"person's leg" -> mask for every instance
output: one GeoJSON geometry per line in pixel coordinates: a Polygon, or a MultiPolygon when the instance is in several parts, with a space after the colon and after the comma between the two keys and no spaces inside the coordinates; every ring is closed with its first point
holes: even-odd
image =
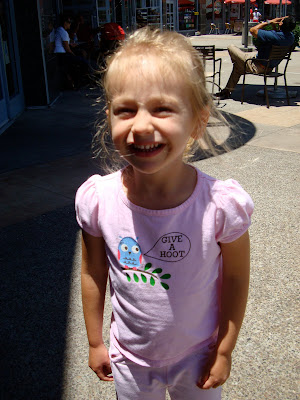
{"type": "Polygon", "coordinates": [[[118,352],[116,348],[110,349],[110,353],[112,373],[117,394],[119,400],[165,400],[166,392],[166,368],[158,368],[144,367],[132,362],[118,352]]]}
{"type": "Polygon", "coordinates": [[[68,54],[66,53],[60,53],[59,55],[60,63],[63,73],[63,82],[62,87],[65,89],[73,89],[74,87],[74,81],[71,72],[70,67],[68,54]]]}
{"type": "Polygon", "coordinates": [[[211,350],[210,351],[208,346],[195,352],[174,365],[168,367],[168,389],[171,399],[172,400],[221,400],[221,387],[214,389],[205,390],[198,387],[197,383],[202,374],[211,350]]]}
{"type": "Polygon", "coordinates": [[[244,74],[244,64],[247,59],[252,58],[253,58],[253,54],[244,52],[235,46],[231,45],[228,47],[228,51],[232,61],[233,65],[233,69],[228,81],[225,87],[230,93],[234,90],[240,78],[240,76],[244,74]]]}
{"type": "Polygon", "coordinates": [[[81,83],[82,82],[83,82],[88,73],[89,67],[88,61],[81,57],[68,53],[66,54],[69,66],[69,72],[72,77],[74,81],[75,87],[80,87],[81,83]]]}
{"type": "MultiPolygon", "coordinates": [[[[221,92],[216,95],[217,97],[224,98],[229,98],[231,93],[235,88],[240,78],[244,73],[244,64],[247,59],[253,58],[253,54],[244,52],[235,46],[231,44],[228,48],[228,52],[231,58],[233,64],[233,68],[231,74],[225,87],[221,92]]],[[[248,72],[252,71],[247,68],[248,72]]]]}

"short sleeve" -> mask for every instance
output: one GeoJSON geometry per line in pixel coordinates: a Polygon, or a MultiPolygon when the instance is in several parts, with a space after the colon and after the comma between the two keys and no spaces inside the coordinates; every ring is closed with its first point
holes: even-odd
{"type": "Polygon", "coordinates": [[[268,31],[261,29],[258,31],[257,38],[260,40],[264,42],[277,42],[276,37],[273,32],[274,31],[268,31]]]}
{"type": "Polygon", "coordinates": [[[234,180],[228,180],[222,183],[222,187],[218,191],[216,201],[217,208],[216,215],[216,238],[217,242],[225,243],[229,243],[234,241],[244,234],[248,229],[251,223],[251,216],[253,212],[254,206],[253,202],[248,193],[243,190],[239,183],[234,180]]]}
{"type": "Polygon", "coordinates": [[[55,37],[55,38],[59,40],[60,39],[62,40],[60,41],[65,41],[69,42],[70,38],[68,33],[64,28],[60,27],[56,30],[55,37]]]}
{"type": "Polygon", "coordinates": [[[61,33],[61,37],[62,41],[67,41],[68,43],[70,39],[69,36],[68,32],[64,30],[62,30],[61,33]]]}
{"type": "Polygon", "coordinates": [[[76,195],[75,202],[76,218],[79,225],[82,229],[93,236],[97,237],[101,237],[102,235],[99,222],[99,200],[100,198],[96,186],[96,175],[91,177],[78,188],[76,195]]]}

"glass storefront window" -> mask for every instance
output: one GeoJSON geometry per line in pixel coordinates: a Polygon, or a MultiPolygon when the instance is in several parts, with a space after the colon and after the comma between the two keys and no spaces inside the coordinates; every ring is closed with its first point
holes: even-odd
{"type": "Polygon", "coordinates": [[[103,10],[99,10],[98,8],[98,17],[99,25],[104,24],[107,22],[107,13],[105,9],[103,10]]]}
{"type": "Polygon", "coordinates": [[[167,29],[170,30],[175,30],[175,6],[174,2],[172,2],[168,1],[166,5],[166,19],[167,29]]]}
{"type": "Polygon", "coordinates": [[[1,42],[3,58],[4,63],[5,67],[7,86],[10,98],[16,96],[19,92],[19,88],[17,76],[16,60],[13,41],[13,37],[11,24],[11,20],[9,12],[9,8],[6,8],[6,5],[1,0],[0,5],[0,10],[1,42]]]}
{"type": "Polygon", "coordinates": [[[57,16],[56,11],[55,0],[40,0],[40,10],[41,22],[42,36],[44,51],[46,62],[53,57],[54,44],[55,34],[55,29],[58,25],[57,16]]]}
{"type": "Polygon", "coordinates": [[[98,7],[101,8],[105,8],[106,6],[106,0],[98,0],[97,4],[98,2],[98,7]]]}
{"type": "Polygon", "coordinates": [[[206,0],[206,19],[208,23],[214,22],[217,26],[218,28],[222,21],[222,4],[221,0],[214,0],[214,15],[213,12],[213,4],[212,0],[206,0]]]}
{"type": "Polygon", "coordinates": [[[136,7],[136,22],[137,28],[140,28],[144,26],[148,25],[159,28],[161,23],[160,8],[159,0],[137,0],[136,7]]]}
{"type": "Polygon", "coordinates": [[[55,30],[57,27],[59,22],[58,19],[58,12],[56,2],[56,0],[39,0],[39,6],[40,22],[42,34],[43,54],[45,63],[47,84],[47,88],[50,102],[56,98],[58,94],[57,80],[56,59],[54,52],[55,30]]]}
{"type": "Polygon", "coordinates": [[[194,16],[195,8],[195,3],[194,1],[186,0],[179,0],[178,3],[179,30],[194,30],[195,28],[195,14],[194,16]]]}
{"type": "Polygon", "coordinates": [[[159,28],[160,24],[160,12],[159,8],[138,8],[136,12],[136,18],[137,28],[140,28],[147,25],[155,26],[155,27],[159,28]]]}
{"type": "Polygon", "coordinates": [[[1,76],[0,78],[0,102],[2,100],[4,96],[3,97],[3,92],[2,87],[1,76]]]}

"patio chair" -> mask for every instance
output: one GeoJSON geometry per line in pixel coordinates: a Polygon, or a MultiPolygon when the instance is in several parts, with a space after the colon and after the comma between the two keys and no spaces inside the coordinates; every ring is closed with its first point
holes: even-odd
{"type": "Polygon", "coordinates": [[[209,34],[215,34],[213,33],[219,34],[219,29],[216,25],[215,23],[211,23],[210,25],[210,29],[209,34]]]}
{"type": "Polygon", "coordinates": [[[215,80],[218,75],[218,88],[220,88],[221,74],[222,60],[223,59],[219,58],[216,59],[215,54],[215,46],[213,45],[203,45],[199,46],[194,46],[195,49],[200,52],[201,55],[203,60],[204,69],[206,69],[206,66],[208,61],[212,63],[212,71],[205,71],[205,74],[206,78],[212,78],[212,94],[214,91],[214,86],[216,85],[215,80]]]}
{"type": "Polygon", "coordinates": [[[225,23],[225,32],[223,33],[228,34],[232,33],[232,31],[231,24],[229,23],[225,23]]]}
{"type": "Polygon", "coordinates": [[[287,104],[290,105],[289,96],[286,78],[286,71],[290,58],[292,49],[293,51],[293,46],[277,46],[273,45],[270,52],[269,59],[263,59],[251,58],[246,60],[244,64],[244,71],[241,101],[242,105],[244,99],[245,81],[246,75],[250,75],[262,76],[264,79],[264,92],[268,109],[270,105],[269,102],[269,98],[267,88],[267,78],[274,78],[274,88],[278,87],[277,86],[277,79],[282,76],[284,77],[285,87],[287,100],[287,104]],[[252,60],[257,60],[258,62],[263,61],[267,63],[265,69],[263,73],[255,74],[250,72],[246,72],[247,64],[252,60]],[[280,64],[284,59],[285,61],[284,72],[278,72],[278,65],[273,72],[269,67],[270,63],[274,60],[279,60],[280,64]]]}

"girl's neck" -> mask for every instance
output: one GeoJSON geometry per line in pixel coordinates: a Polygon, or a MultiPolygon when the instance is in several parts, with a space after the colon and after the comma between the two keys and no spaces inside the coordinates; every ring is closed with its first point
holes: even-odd
{"type": "Polygon", "coordinates": [[[166,175],[163,171],[153,174],[143,174],[135,170],[130,166],[125,169],[123,176],[123,186],[128,199],[133,203],[139,206],[150,209],[167,209],[177,207],[188,199],[193,192],[197,182],[197,174],[194,168],[188,165],[183,163],[181,168],[166,175]]]}

